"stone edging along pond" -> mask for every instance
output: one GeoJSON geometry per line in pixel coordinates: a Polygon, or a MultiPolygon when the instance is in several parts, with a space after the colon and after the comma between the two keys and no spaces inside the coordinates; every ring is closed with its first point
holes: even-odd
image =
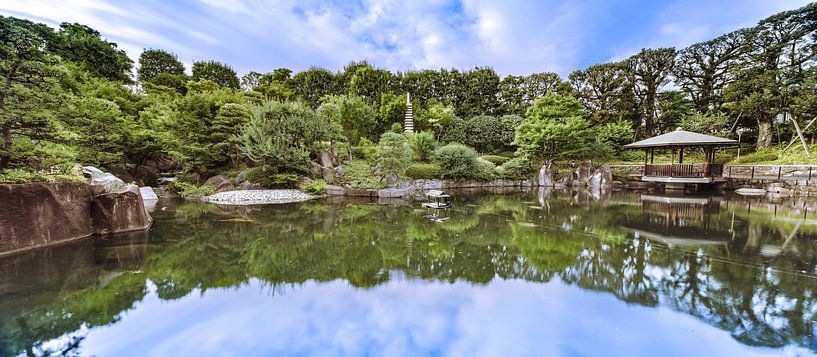
{"type": "Polygon", "coordinates": [[[514,187],[531,187],[536,186],[529,180],[498,180],[488,181],[454,180],[420,179],[402,182],[394,188],[372,189],[358,189],[334,185],[326,185],[326,194],[331,196],[372,197],[383,198],[399,198],[413,195],[421,191],[436,189],[473,188],[514,187]]]}

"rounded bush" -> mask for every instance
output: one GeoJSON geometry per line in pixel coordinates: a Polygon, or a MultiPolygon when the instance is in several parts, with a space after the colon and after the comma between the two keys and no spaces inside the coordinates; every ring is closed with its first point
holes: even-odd
{"type": "Polygon", "coordinates": [[[442,169],[442,178],[462,179],[478,177],[479,164],[476,151],[472,148],[461,144],[449,144],[435,150],[434,156],[434,160],[442,169]]]}
{"type": "Polygon", "coordinates": [[[516,157],[509,160],[497,168],[499,173],[503,178],[510,179],[524,179],[529,178],[532,172],[531,166],[529,160],[524,157],[516,157]]]}
{"type": "Polygon", "coordinates": [[[442,169],[439,164],[433,163],[414,163],[408,168],[406,172],[406,176],[416,179],[431,179],[440,178],[442,175],[442,169]]]}

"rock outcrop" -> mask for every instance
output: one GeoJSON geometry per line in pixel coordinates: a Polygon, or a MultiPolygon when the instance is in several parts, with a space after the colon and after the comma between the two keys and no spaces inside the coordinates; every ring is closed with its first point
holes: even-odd
{"type": "Polygon", "coordinates": [[[602,166],[595,170],[589,181],[589,186],[596,187],[613,187],[613,181],[612,172],[609,166],[602,166]]]}
{"type": "Polygon", "coordinates": [[[547,163],[541,167],[538,173],[536,181],[539,186],[544,187],[550,187],[554,186],[554,181],[553,176],[551,170],[551,163],[547,163]]]}
{"type": "Polygon", "coordinates": [[[88,183],[39,183],[12,185],[0,185],[0,254],[67,241],[90,236],[94,234],[108,234],[144,230],[150,227],[152,220],[145,208],[139,187],[132,184],[127,184],[115,176],[92,167],[86,167],[82,170],[89,178],[88,183]]]}
{"type": "Polygon", "coordinates": [[[81,183],[34,183],[15,185],[0,184],[0,253],[20,250],[25,248],[42,246],[92,235],[94,230],[90,213],[92,197],[91,186],[81,183]]]}

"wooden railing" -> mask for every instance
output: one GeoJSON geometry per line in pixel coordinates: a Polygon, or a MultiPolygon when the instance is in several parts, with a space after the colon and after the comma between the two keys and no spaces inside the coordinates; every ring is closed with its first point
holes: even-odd
{"type": "Polygon", "coordinates": [[[665,177],[693,178],[706,177],[719,177],[723,175],[723,165],[719,164],[646,164],[644,168],[644,176],[665,177]]]}
{"type": "Polygon", "coordinates": [[[730,165],[722,175],[727,178],[746,179],[755,180],[753,179],[772,180],[811,180],[817,178],[817,165],[730,165]]]}

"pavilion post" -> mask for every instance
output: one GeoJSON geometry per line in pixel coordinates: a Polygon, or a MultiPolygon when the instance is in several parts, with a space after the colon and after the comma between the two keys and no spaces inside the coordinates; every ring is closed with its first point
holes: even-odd
{"type": "Polygon", "coordinates": [[[684,156],[684,147],[682,146],[680,147],[679,164],[683,164],[684,156]]]}

